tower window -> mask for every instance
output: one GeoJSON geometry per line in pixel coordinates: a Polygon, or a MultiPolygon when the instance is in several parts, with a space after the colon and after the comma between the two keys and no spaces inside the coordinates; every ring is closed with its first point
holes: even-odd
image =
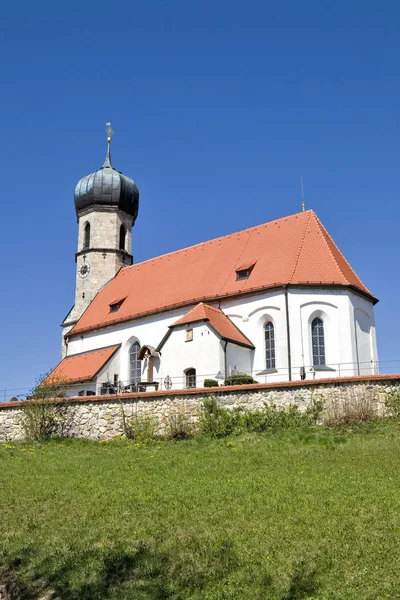
{"type": "Polygon", "coordinates": [[[274,327],[272,322],[268,322],[265,326],[265,339],[266,361],[266,369],[275,369],[275,346],[274,327]]]}
{"type": "Polygon", "coordinates": [[[90,223],[86,223],[84,230],[84,239],[83,248],[84,250],[90,248],[90,223]]]}
{"type": "Polygon", "coordinates": [[[326,364],[325,353],[324,330],[324,326],[323,321],[319,318],[315,318],[311,324],[312,343],[313,363],[314,366],[323,366],[326,364]]]}
{"type": "Polygon", "coordinates": [[[193,341],[193,329],[187,329],[186,332],[186,342],[193,341]]]}
{"type": "Polygon", "coordinates": [[[121,225],[120,229],[119,248],[121,250],[125,250],[126,234],[126,230],[124,225],[121,225]]]}

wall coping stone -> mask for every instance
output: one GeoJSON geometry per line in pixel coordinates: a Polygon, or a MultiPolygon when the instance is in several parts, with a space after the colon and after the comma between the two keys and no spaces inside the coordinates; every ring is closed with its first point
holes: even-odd
{"type": "MultiPolygon", "coordinates": [[[[224,395],[240,391],[244,393],[242,394],[267,390],[276,390],[311,387],[336,386],[355,383],[365,384],[372,383],[383,383],[400,382],[400,373],[390,374],[367,375],[306,380],[287,381],[283,382],[250,384],[212,387],[163,390],[151,392],[146,392],[100,395],[96,396],[75,396],[53,399],[52,402],[57,403],[81,403],[89,404],[95,402],[109,402],[113,400],[118,403],[121,400],[147,400],[172,396],[176,397],[178,396],[182,397],[203,396],[209,394],[215,394],[224,395]]],[[[14,408],[18,408],[24,405],[28,401],[22,400],[23,401],[4,402],[0,402],[0,410],[14,408]]]]}

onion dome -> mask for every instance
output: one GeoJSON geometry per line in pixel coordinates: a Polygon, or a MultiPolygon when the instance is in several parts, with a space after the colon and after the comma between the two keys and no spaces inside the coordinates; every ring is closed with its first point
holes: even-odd
{"type": "Polygon", "coordinates": [[[132,216],[135,222],[138,213],[139,201],[139,191],[134,181],[117,170],[112,166],[110,150],[110,139],[109,137],[106,157],[103,165],[99,170],[84,177],[80,180],[76,186],[74,194],[75,208],[77,214],[81,211],[93,206],[106,207],[114,207],[119,209],[132,216]]]}

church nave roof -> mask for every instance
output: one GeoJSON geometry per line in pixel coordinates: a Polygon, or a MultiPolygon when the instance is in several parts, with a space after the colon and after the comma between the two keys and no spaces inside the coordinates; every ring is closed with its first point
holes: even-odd
{"type": "Polygon", "coordinates": [[[378,302],[355,273],[313,211],[310,210],[263,224],[170,253],[121,269],[113,280],[98,293],[69,334],[70,335],[182,306],[236,296],[287,285],[310,286],[339,286],[350,287],[365,295],[374,302],[378,302]],[[110,312],[110,305],[117,296],[126,298],[117,311],[110,312]]]}

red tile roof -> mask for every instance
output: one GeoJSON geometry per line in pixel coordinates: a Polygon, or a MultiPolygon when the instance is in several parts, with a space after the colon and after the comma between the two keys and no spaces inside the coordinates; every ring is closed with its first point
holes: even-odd
{"type": "Polygon", "coordinates": [[[193,323],[201,321],[205,321],[209,322],[211,326],[223,339],[249,347],[254,349],[254,346],[251,342],[229,318],[219,309],[215,308],[203,303],[200,303],[177,321],[170,327],[174,328],[175,326],[193,323]]]}
{"type": "Polygon", "coordinates": [[[120,347],[120,345],[115,345],[88,352],[78,354],[66,357],[59,363],[42,384],[49,383],[53,380],[61,381],[65,381],[70,383],[88,381],[92,380],[102,368],[111,358],[120,347]]]}
{"type": "Polygon", "coordinates": [[[164,255],[121,269],[113,280],[100,291],[72,329],[69,335],[181,306],[277,287],[284,284],[299,285],[320,285],[351,286],[376,301],[347,262],[313,211],[309,210],[164,255]],[[247,279],[236,279],[236,270],[247,263],[255,265],[247,279]],[[117,312],[110,312],[110,306],[116,298],[127,297],[117,312]]]}

